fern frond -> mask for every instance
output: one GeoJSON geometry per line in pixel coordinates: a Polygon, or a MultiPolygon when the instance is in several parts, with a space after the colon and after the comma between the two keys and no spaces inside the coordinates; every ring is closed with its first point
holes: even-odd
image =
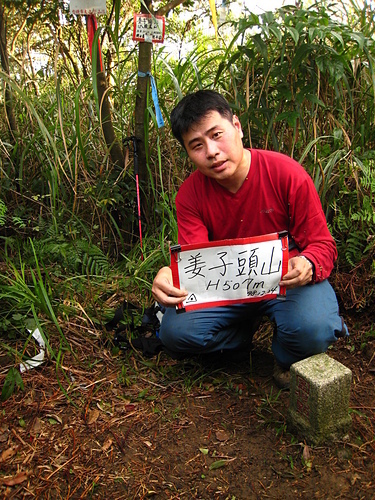
{"type": "Polygon", "coordinates": [[[0,226],[4,226],[6,221],[6,219],[7,207],[2,199],[0,199],[0,226]]]}

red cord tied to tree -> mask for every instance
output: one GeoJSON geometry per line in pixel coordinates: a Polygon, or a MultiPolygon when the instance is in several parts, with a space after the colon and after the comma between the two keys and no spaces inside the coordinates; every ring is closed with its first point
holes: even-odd
{"type": "MultiPolygon", "coordinates": [[[[91,59],[92,57],[92,48],[95,35],[95,34],[97,30],[97,23],[96,16],[92,14],[91,14],[87,16],[87,29],[89,45],[90,53],[91,59]]],[[[98,39],[98,50],[100,65],[100,71],[104,72],[103,71],[103,66],[101,50],[100,43],[98,39]]]]}

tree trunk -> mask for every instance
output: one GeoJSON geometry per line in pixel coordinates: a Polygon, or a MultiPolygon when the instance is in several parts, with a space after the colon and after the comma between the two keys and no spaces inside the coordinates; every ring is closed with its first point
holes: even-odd
{"type": "MultiPolygon", "coordinates": [[[[147,100],[147,91],[149,84],[149,76],[144,77],[138,75],[136,100],[135,107],[135,133],[138,143],[139,175],[140,180],[144,182],[147,177],[146,150],[145,137],[145,127],[147,100]]],[[[138,73],[145,74],[151,72],[152,43],[148,42],[139,42],[138,73]]],[[[141,2],[141,13],[152,13],[158,15],[166,15],[170,10],[183,3],[187,0],[172,0],[162,7],[155,13],[153,11],[152,0],[145,0],[141,2]]]]}
{"type": "MultiPolygon", "coordinates": [[[[18,134],[18,130],[14,107],[13,100],[13,94],[11,88],[5,82],[5,103],[6,111],[11,138],[11,143],[15,145],[18,134]]],[[[4,9],[6,8],[2,5],[0,5],[0,56],[1,66],[5,73],[10,76],[9,65],[9,61],[7,47],[7,42],[6,23],[4,9]]]]}
{"type": "Polygon", "coordinates": [[[110,103],[108,97],[106,77],[104,72],[98,72],[96,76],[97,80],[98,95],[100,108],[100,116],[103,132],[108,149],[109,148],[111,160],[114,165],[121,170],[124,168],[125,162],[121,144],[118,141],[113,127],[110,103]]]}
{"type": "MultiPolygon", "coordinates": [[[[112,111],[108,96],[108,88],[104,70],[102,69],[100,47],[98,47],[96,65],[96,78],[98,93],[98,99],[100,111],[100,118],[103,132],[107,146],[109,150],[112,163],[118,168],[122,170],[124,168],[125,162],[122,146],[118,141],[115,133],[112,121],[112,111]]],[[[95,27],[93,29],[95,35],[95,27]]]]}
{"type": "MultiPolygon", "coordinates": [[[[140,74],[148,74],[151,70],[152,42],[140,42],[139,45],[138,72],[137,87],[135,109],[135,137],[137,137],[139,169],[139,177],[143,182],[147,177],[146,153],[145,134],[145,127],[147,100],[147,89],[149,85],[149,76],[140,76],[140,74]]],[[[152,12],[152,0],[146,0],[144,4],[141,5],[141,13],[147,13],[152,12]]]]}

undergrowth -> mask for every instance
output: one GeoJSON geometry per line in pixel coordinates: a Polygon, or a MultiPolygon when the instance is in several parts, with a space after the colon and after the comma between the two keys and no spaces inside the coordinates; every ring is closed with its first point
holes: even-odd
{"type": "MultiPolygon", "coordinates": [[[[30,338],[30,331],[39,327],[57,363],[67,345],[63,330],[73,321],[83,322],[87,328],[99,328],[124,298],[144,306],[152,303],[151,290],[153,278],[160,267],[169,263],[169,245],[178,242],[174,202],[177,190],[193,168],[186,155],[171,135],[168,119],[170,111],[183,95],[199,88],[214,88],[225,96],[240,119],[244,133],[244,146],[279,150],[301,161],[314,181],[338,249],[337,269],[344,277],[335,291],[360,312],[374,307],[375,280],[375,153],[374,94],[375,70],[374,19],[369,5],[339,2],[336,6],[319,3],[306,8],[289,6],[259,15],[244,11],[238,20],[229,16],[219,29],[217,41],[205,35],[195,16],[183,33],[173,33],[181,50],[180,55],[163,47],[153,47],[152,64],[166,126],[158,130],[151,95],[143,119],[146,141],[146,165],[142,165],[145,176],[137,181],[134,152],[126,149],[123,139],[132,136],[137,87],[136,50],[128,48],[131,28],[126,7],[115,0],[115,14],[106,28],[103,55],[113,112],[112,118],[117,141],[123,145],[124,165],[119,165],[111,161],[111,152],[104,139],[96,91],[92,86],[84,30],[77,20],[65,26],[59,42],[65,56],[60,58],[45,22],[48,12],[33,5],[31,10],[16,9],[10,1],[1,12],[7,19],[8,46],[14,54],[0,73],[2,109],[8,110],[3,95],[12,95],[13,115],[0,115],[0,244],[0,341],[14,359],[25,355],[16,342],[30,338]],[[39,52],[43,46],[49,63],[36,72],[28,53],[39,52]],[[362,291],[358,300],[351,291],[357,281],[362,291]],[[186,40],[200,43],[184,50],[186,40]],[[77,49],[69,52],[69,43],[77,49]],[[138,210],[142,213],[139,227],[138,210]],[[26,56],[24,47],[31,47],[26,56]]],[[[61,33],[60,18],[54,11],[48,21],[61,33]]],[[[173,23],[181,24],[176,10],[173,23]]],[[[13,390],[20,386],[14,379],[13,390]]]]}

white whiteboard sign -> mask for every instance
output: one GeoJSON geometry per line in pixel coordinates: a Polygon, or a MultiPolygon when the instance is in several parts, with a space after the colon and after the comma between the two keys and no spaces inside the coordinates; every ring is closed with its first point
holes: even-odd
{"type": "Polygon", "coordinates": [[[141,13],[139,14],[134,14],[133,29],[133,40],[138,41],[152,42],[157,43],[161,43],[164,41],[165,31],[165,17],[156,15],[146,14],[141,13]]]}
{"type": "Polygon", "coordinates": [[[288,269],[288,237],[284,232],[265,235],[259,237],[218,241],[208,243],[202,246],[194,245],[187,245],[171,247],[171,266],[174,286],[185,289],[189,292],[186,300],[181,304],[180,308],[185,310],[263,300],[285,295],[285,288],[279,286],[279,282],[288,269]]]}
{"type": "Polygon", "coordinates": [[[70,12],[73,14],[83,15],[98,14],[106,14],[106,0],[70,0],[70,12]]]}

